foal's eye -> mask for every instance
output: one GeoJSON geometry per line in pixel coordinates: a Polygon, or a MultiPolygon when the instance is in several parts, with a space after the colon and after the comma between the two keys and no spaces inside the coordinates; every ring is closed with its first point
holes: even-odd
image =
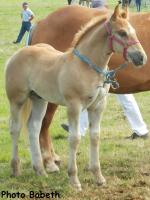
{"type": "Polygon", "coordinates": [[[119,36],[123,37],[127,37],[127,35],[128,35],[126,31],[122,30],[121,30],[117,32],[119,36]]]}

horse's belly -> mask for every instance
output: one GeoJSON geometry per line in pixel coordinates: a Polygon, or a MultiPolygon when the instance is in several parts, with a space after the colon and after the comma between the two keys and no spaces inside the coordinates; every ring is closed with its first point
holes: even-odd
{"type": "Polygon", "coordinates": [[[44,91],[44,88],[43,90],[39,91],[41,90],[36,90],[38,91],[34,90],[34,91],[38,96],[48,102],[53,103],[55,104],[64,106],[65,105],[65,101],[63,96],[61,95],[57,89],[53,91],[54,90],[48,90],[44,91]]]}
{"type": "Polygon", "coordinates": [[[47,101],[54,104],[65,106],[66,103],[65,102],[64,98],[62,96],[58,96],[54,94],[53,93],[52,97],[50,96],[45,100],[47,101]]]}

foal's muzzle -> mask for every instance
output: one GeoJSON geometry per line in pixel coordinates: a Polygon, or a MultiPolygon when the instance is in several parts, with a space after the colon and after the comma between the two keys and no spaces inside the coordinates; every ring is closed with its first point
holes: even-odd
{"type": "Polygon", "coordinates": [[[128,52],[128,56],[132,63],[136,66],[141,66],[146,64],[147,60],[147,56],[140,51],[136,51],[132,52],[128,52]]]}

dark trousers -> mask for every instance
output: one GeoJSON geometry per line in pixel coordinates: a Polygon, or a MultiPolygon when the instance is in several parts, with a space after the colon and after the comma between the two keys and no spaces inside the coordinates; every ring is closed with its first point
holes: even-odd
{"type": "Polygon", "coordinates": [[[70,5],[72,0],[68,0],[68,5],[70,5]]]}
{"type": "Polygon", "coordinates": [[[22,22],[22,24],[19,35],[18,36],[16,42],[19,42],[17,43],[21,42],[21,41],[23,37],[27,30],[29,32],[31,26],[31,22],[22,22]]]}
{"type": "Polygon", "coordinates": [[[139,13],[141,9],[141,0],[136,0],[136,4],[137,10],[139,13]]]}

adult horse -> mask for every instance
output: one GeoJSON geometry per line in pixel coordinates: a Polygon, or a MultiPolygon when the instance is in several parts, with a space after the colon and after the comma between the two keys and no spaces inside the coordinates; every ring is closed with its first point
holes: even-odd
{"type": "MultiPolygon", "coordinates": [[[[34,44],[42,42],[50,44],[59,50],[64,51],[70,47],[75,34],[83,25],[96,16],[99,16],[105,14],[110,15],[110,11],[106,9],[96,9],[88,8],[77,6],[68,6],[63,8],[62,8],[53,13],[49,15],[44,19],[38,22],[32,33],[31,44],[34,44]]],[[[120,85],[120,87],[116,90],[111,89],[110,92],[117,93],[131,93],[150,90],[150,68],[148,67],[150,64],[150,59],[149,59],[146,65],[140,70],[135,70],[130,63],[129,67],[123,70],[118,72],[116,75],[120,85]]],[[[55,154],[52,143],[51,138],[48,133],[48,129],[52,121],[55,112],[57,108],[57,105],[49,103],[48,105],[46,114],[43,120],[40,137],[40,142],[43,159],[45,166],[49,171],[54,171],[58,169],[53,160],[59,161],[59,157],[55,154]]],[[[144,14],[135,14],[130,16],[130,20],[131,24],[135,27],[137,34],[149,58],[150,58],[150,29],[149,30],[150,20],[150,16],[149,12],[144,14]]],[[[114,55],[111,59],[109,63],[110,70],[112,69],[120,64],[124,62],[123,57],[119,55],[114,55]]]]}
{"type": "Polygon", "coordinates": [[[90,152],[89,167],[93,174],[98,185],[105,184],[105,180],[102,174],[99,159],[99,146],[100,120],[104,107],[106,99],[106,95],[109,89],[109,82],[111,83],[110,77],[112,72],[108,70],[108,63],[113,53],[123,54],[126,60],[132,63],[138,68],[144,65],[147,61],[147,57],[136,35],[135,31],[128,21],[128,15],[127,10],[121,11],[118,4],[109,20],[107,15],[102,15],[92,20],[75,36],[72,47],[67,52],[63,53],[46,44],[41,44],[25,47],[20,50],[13,55],[8,62],[6,68],[6,92],[9,100],[11,116],[10,125],[10,131],[12,138],[13,147],[12,158],[12,165],[13,175],[18,175],[19,171],[18,156],[18,141],[21,128],[21,114],[23,105],[30,99],[32,104],[31,112],[28,119],[27,124],[29,135],[31,153],[33,168],[38,175],[44,175],[45,171],[43,165],[39,143],[39,137],[42,120],[46,110],[47,102],[50,102],[67,107],[68,118],[70,130],[69,139],[69,158],[68,169],[69,181],[74,188],[80,191],[81,187],[77,172],[76,155],[81,136],[79,132],[79,115],[82,109],[88,109],[90,128],[90,152]]]}

